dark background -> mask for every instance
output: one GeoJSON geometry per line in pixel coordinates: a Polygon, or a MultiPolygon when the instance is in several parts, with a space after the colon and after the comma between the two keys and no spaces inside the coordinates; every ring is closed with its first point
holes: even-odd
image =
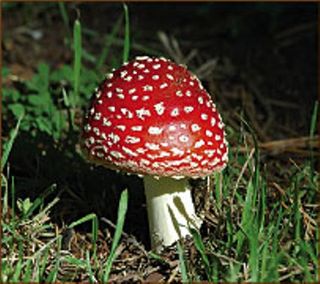
{"type": "MultiPolygon", "coordinates": [[[[135,47],[142,47],[155,53],[170,57],[167,50],[160,41],[158,35],[159,31],[165,32],[169,38],[174,37],[179,44],[183,56],[174,59],[183,61],[191,51],[197,54],[188,64],[191,70],[196,71],[198,67],[210,60],[216,59],[218,63],[216,67],[211,69],[201,78],[209,89],[217,92],[217,100],[228,117],[231,110],[240,111],[249,100],[256,113],[250,114],[256,127],[260,140],[281,139],[289,136],[304,135],[308,133],[311,112],[317,95],[317,5],[312,3],[169,3],[129,3],[132,47],[131,56],[147,52],[135,47]],[[249,99],[243,99],[239,87],[245,89],[245,93],[249,93],[249,99]]],[[[3,65],[13,65],[22,73],[31,74],[38,62],[45,61],[55,67],[72,60],[72,53],[66,49],[64,42],[67,33],[56,3],[49,4],[16,4],[3,10],[3,65]],[[42,36],[38,41],[17,36],[23,34],[22,28],[40,31],[42,36]]],[[[92,3],[90,4],[67,4],[70,21],[70,31],[74,19],[79,16],[83,27],[95,32],[97,36],[92,36],[89,32],[83,35],[84,46],[93,55],[99,54],[105,44],[102,40],[104,35],[109,34],[123,10],[121,3],[92,3]]],[[[106,71],[110,66],[114,55],[118,56],[122,52],[120,44],[113,49],[104,67],[106,71]]],[[[85,62],[89,67],[93,63],[85,62]]]]}

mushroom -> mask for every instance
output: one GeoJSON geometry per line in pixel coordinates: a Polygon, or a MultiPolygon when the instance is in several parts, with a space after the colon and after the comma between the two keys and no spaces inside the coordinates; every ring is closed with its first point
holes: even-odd
{"type": "Polygon", "coordinates": [[[159,250],[190,234],[189,228],[199,229],[202,221],[196,215],[188,182],[188,178],[203,178],[217,171],[221,171],[226,165],[228,158],[227,142],[225,138],[224,125],[215,105],[197,77],[188,71],[185,66],[178,65],[164,58],[154,58],[143,56],[135,59],[109,74],[96,91],[86,117],[81,142],[83,151],[89,160],[111,169],[122,170],[128,173],[133,173],[143,176],[145,191],[152,248],[159,250]]]}

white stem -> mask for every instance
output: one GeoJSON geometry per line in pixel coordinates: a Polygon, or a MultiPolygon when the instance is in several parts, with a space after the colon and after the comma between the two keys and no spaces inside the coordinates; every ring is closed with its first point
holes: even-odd
{"type": "Polygon", "coordinates": [[[191,191],[187,179],[176,180],[171,178],[164,178],[156,179],[150,176],[144,176],[144,183],[147,206],[151,244],[153,249],[160,250],[162,246],[169,246],[180,238],[190,235],[188,227],[199,229],[202,221],[196,216],[191,194],[191,191]]]}

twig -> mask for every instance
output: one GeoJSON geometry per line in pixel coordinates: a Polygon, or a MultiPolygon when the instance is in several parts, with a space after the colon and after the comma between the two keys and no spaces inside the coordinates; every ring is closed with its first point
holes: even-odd
{"type": "Polygon", "coordinates": [[[299,104],[286,101],[283,101],[275,99],[267,99],[267,101],[268,101],[270,105],[274,105],[278,107],[290,108],[295,109],[299,109],[300,107],[300,105],[299,104]]]}
{"type": "MultiPolygon", "coordinates": [[[[303,151],[303,148],[320,148],[320,144],[319,137],[318,135],[311,138],[308,136],[301,137],[297,138],[292,138],[280,140],[271,141],[258,144],[259,148],[263,150],[277,152],[275,153],[284,152],[295,152],[310,153],[310,150],[307,150],[303,151]]],[[[241,148],[237,148],[239,152],[246,152],[248,151],[247,147],[239,147],[241,148]]]]}
{"type": "MultiPolygon", "coordinates": [[[[114,229],[116,228],[116,225],[112,222],[106,218],[105,217],[101,217],[101,221],[105,222],[106,223],[114,229]]],[[[123,231],[122,232],[121,234],[126,238],[129,238],[129,235],[123,231]]]]}
{"type": "Polygon", "coordinates": [[[173,270],[173,271],[170,276],[168,280],[168,283],[172,283],[170,282],[174,281],[174,279],[178,273],[179,271],[179,266],[176,266],[173,270]]]}
{"type": "Polygon", "coordinates": [[[264,149],[272,148],[270,149],[281,148],[291,147],[293,146],[299,148],[313,147],[317,148],[320,146],[319,137],[320,136],[316,136],[312,138],[308,136],[303,136],[305,137],[293,138],[292,138],[281,140],[272,141],[263,143],[258,146],[261,148],[266,148],[264,149]]]}

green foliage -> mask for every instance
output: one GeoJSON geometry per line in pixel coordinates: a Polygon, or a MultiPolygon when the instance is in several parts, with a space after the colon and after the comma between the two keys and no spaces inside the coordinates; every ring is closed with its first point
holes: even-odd
{"type": "Polygon", "coordinates": [[[23,95],[19,90],[6,88],[3,89],[3,96],[4,104],[8,106],[4,113],[4,120],[9,116],[6,110],[10,111],[16,119],[20,118],[23,113],[25,115],[20,127],[22,131],[27,131],[34,135],[35,135],[34,129],[37,129],[51,136],[56,140],[61,136],[61,132],[65,125],[65,116],[62,110],[58,107],[54,101],[55,98],[51,95],[50,88],[50,70],[48,65],[42,62],[38,67],[38,71],[34,77],[29,81],[24,82],[24,86],[27,90],[27,95],[23,95]]]}
{"type": "Polygon", "coordinates": [[[34,136],[40,132],[44,133],[57,141],[63,138],[70,130],[70,126],[68,118],[70,113],[74,113],[80,107],[86,107],[87,103],[100,79],[95,71],[83,68],[80,76],[78,64],[75,71],[68,65],[62,65],[58,70],[51,71],[48,64],[42,63],[38,66],[38,71],[30,81],[22,82],[23,86],[24,92],[13,88],[3,88],[3,100],[6,107],[4,110],[4,121],[8,120],[10,113],[17,121],[23,115],[24,117],[20,125],[20,129],[29,133],[34,136]],[[73,86],[78,89],[78,95],[71,88],[74,81],[78,82],[73,86]],[[80,86],[79,82],[83,82],[80,86]]]}

